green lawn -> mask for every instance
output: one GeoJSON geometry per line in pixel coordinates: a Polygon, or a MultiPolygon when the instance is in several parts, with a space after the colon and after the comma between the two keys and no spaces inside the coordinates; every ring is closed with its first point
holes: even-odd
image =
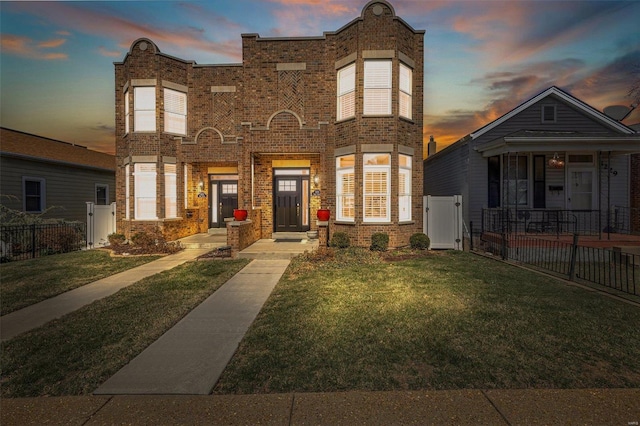
{"type": "Polygon", "coordinates": [[[28,260],[0,264],[0,312],[4,315],[22,308],[113,274],[132,268],[159,258],[159,256],[119,257],[111,257],[106,250],[87,250],[62,254],[46,256],[28,260]]]}
{"type": "Polygon", "coordinates": [[[422,258],[385,262],[366,252],[350,251],[334,257],[313,255],[292,264],[245,337],[214,391],[221,393],[313,392],[331,391],[420,389],[640,387],[640,308],[509,265],[468,253],[454,252],[432,253],[422,258]]]}
{"type": "Polygon", "coordinates": [[[1,344],[2,359],[0,385],[2,397],[23,397],[90,394],[101,384],[171,327],[247,264],[247,259],[236,260],[191,262],[147,278],[112,295],[32,331],[16,337],[1,344]]]}

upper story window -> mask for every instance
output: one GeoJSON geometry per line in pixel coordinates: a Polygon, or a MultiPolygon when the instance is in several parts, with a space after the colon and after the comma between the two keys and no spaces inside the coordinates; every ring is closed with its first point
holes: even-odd
{"type": "Polygon", "coordinates": [[[182,135],[186,135],[187,111],[187,94],[182,92],[166,88],[164,88],[164,132],[182,135]]]}
{"type": "Polygon", "coordinates": [[[364,96],[363,115],[390,115],[392,112],[391,103],[392,95],[391,91],[392,85],[392,60],[365,60],[364,65],[364,96]]]}
{"type": "Polygon", "coordinates": [[[399,111],[399,115],[408,119],[412,119],[412,69],[401,63],[399,69],[399,111]]]}
{"type": "Polygon", "coordinates": [[[390,188],[391,154],[364,154],[363,157],[363,207],[364,211],[363,222],[390,222],[390,205],[391,195],[390,188]]]}
{"type": "Polygon", "coordinates": [[[337,79],[337,120],[341,120],[356,116],[355,115],[355,62],[338,70],[337,79]]]}
{"type": "Polygon", "coordinates": [[[39,178],[23,177],[23,207],[25,212],[36,213],[44,212],[45,208],[45,179],[39,178]]]}
{"type": "Polygon", "coordinates": [[[130,131],[130,107],[129,90],[126,90],[124,94],[125,106],[125,134],[128,134],[130,131]]]}
{"type": "Polygon", "coordinates": [[[156,131],[155,91],[155,86],[149,87],[134,87],[134,132],[152,132],[156,131]]]}
{"type": "Polygon", "coordinates": [[[556,106],[554,105],[543,105],[542,108],[542,123],[555,123],[556,121],[556,106]]]}
{"type": "Polygon", "coordinates": [[[355,154],[341,156],[336,158],[336,188],[337,218],[338,221],[355,221],[355,174],[354,170],[355,162],[355,154]]]}

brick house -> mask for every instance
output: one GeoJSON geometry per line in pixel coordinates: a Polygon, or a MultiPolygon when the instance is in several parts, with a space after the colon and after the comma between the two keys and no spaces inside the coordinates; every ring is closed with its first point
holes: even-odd
{"type": "Polygon", "coordinates": [[[331,209],[329,232],[348,232],[353,245],[368,246],[375,231],[389,234],[391,247],[407,245],[411,234],[422,231],[423,164],[422,159],[424,31],[416,31],[398,16],[387,1],[374,0],[365,5],[360,16],[336,31],[315,37],[263,38],[256,34],[242,34],[242,64],[201,65],[161,53],[157,45],[149,39],[135,40],[123,61],[115,64],[115,97],[117,176],[117,227],[127,235],[157,226],[171,239],[224,227],[234,208],[247,209],[262,238],[271,238],[276,232],[300,232],[317,229],[316,213],[319,208],[331,209]]]}

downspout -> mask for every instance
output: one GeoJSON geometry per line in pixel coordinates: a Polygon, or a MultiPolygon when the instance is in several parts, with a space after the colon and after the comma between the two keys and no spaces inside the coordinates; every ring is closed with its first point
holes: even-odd
{"type": "Polygon", "coordinates": [[[255,179],[254,170],[254,154],[252,151],[251,156],[251,202],[252,210],[256,209],[255,208],[254,197],[254,183],[255,179]]]}
{"type": "Polygon", "coordinates": [[[611,184],[610,180],[611,176],[611,151],[608,151],[607,178],[607,230],[608,240],[610,240],[611,228],[611,201],[610,203],[611,195],[610,196],[611,189],[611,184]]]}

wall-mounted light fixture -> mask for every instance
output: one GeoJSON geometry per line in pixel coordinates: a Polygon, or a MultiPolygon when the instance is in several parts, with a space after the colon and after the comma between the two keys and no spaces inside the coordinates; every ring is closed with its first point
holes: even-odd
{"type": "Polygon", "coordinates": [[[204,188],[204,183],[201,179],[198,184],[198,188],[201,192],[204,188]]]}
{"type": "Polygon", "coordinates": [[[317,186],[319,185],[320,179],[317,173],[315,175],[314,173],[313,180],[314,184],[317,186]]]}
{"type": "Polygon", "coordinates": [[[548,160],[548,164],[550,168],[554,168],[559,169],[563,168],[565,164],[564,160],[561,160],[557,152],[555,152],[552,158],[548,160]]]}

